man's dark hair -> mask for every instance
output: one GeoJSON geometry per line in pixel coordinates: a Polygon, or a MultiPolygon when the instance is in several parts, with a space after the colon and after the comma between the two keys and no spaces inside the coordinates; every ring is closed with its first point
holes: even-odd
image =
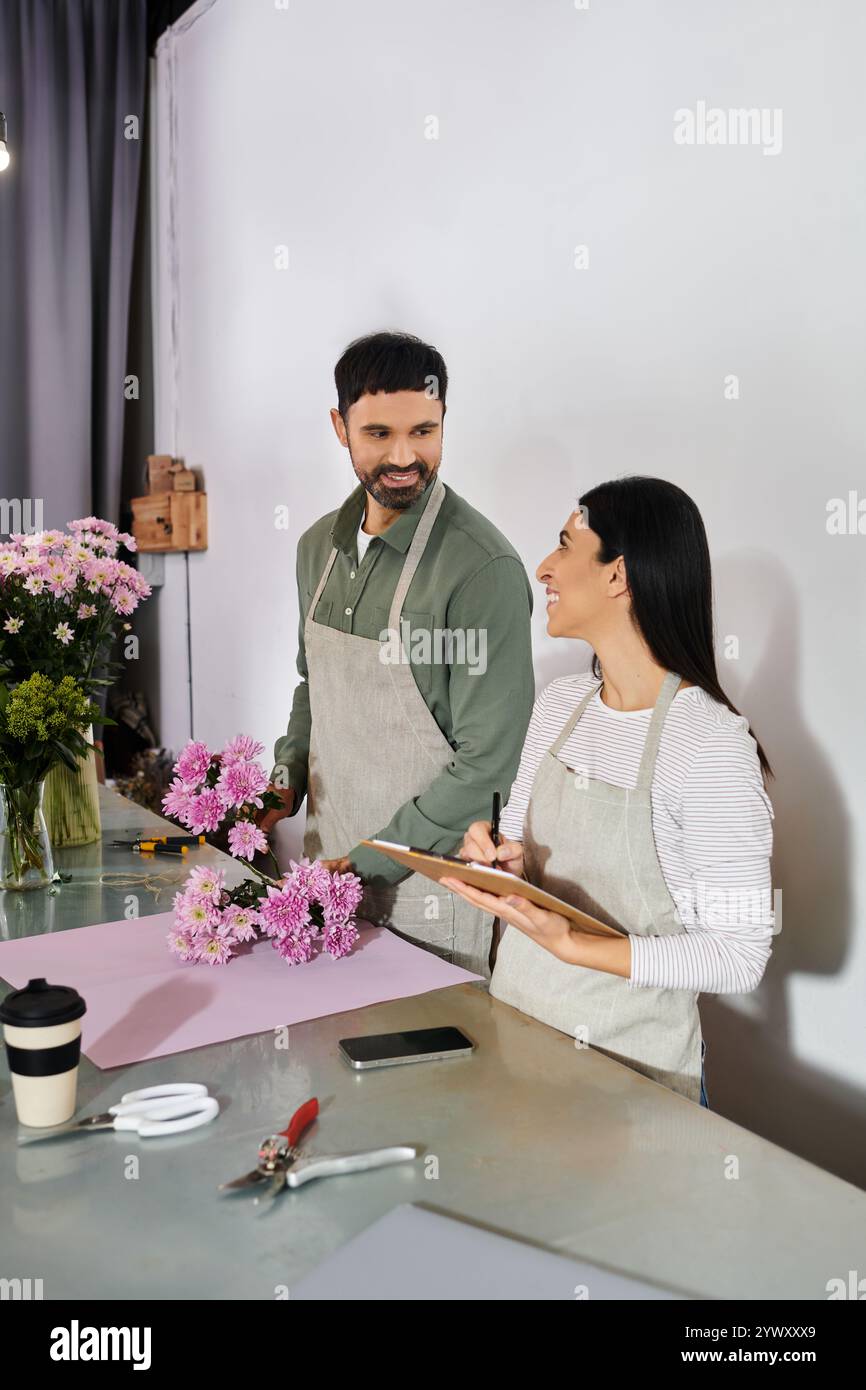
{"type": "Polygon", "coordinates": [[[362,396],[379,392],[428,391],[432,398],[442,402],[444,416],[447,385],[447,372],[444,360],[437,350],[411,334],[396,332],[380,332],[356,339],[348,345],[336,365],[334,374],[338,398],[338,409],[345,423],[349,408],[362,396]]]}

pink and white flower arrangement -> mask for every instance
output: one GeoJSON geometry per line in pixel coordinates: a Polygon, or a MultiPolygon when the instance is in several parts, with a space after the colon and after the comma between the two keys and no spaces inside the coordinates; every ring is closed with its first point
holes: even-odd
{"type": "Polygon", "coordinates": [[[67,529],[13,534],[0,545],[0,664],[18,680],[25,680],[35,669],[56,680],[72,674],[91,697],[98,685],[111,685],[124,664],[108,660],[119,620],[128,618],[152,590],[136,569],[117,556],[121,547],[136,551],[135,539],[108,522],[92,516],[70,522],[67,529]]]}
{"type": "Polygon", "coordinates": [[[212,832],[227,825],[229,851],[256,875],[233,888],[226,887],[224,871],[208,866],[193,868],[184,888],[174,899],[175,927],[167,938],[171,950],[183,961],[224,965],[233,955],[237,946],[265,935],[288,964],[305,963],[321,951],[336,959],[349,953],[360,935],[354,918],[363,893],[361,880],[353,873],[331,873],[320,862],[291,861],[290,874],[270,879],[250,862],[257,852],[271,853],[267,838],[253,820],[256,810],[278,808],[281,800],[268,789],[268,778],[257,759],[264,746],[246,735],[238,735],[216,754],[201,741],[190,741],[182,751],[173,769],[175,775],[163,802],[165,813],[194,833],[212,832]]]}

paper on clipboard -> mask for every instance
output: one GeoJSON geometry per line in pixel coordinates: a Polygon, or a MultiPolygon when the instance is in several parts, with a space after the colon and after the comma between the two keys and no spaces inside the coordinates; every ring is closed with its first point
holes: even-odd
{"type": "Polygon", "coordinates": [[[416,872],[437,882],[444,877],[451,877],[497,896],[518,895],[538,906],[560,914],[589,934],[619,937],[627,935],[623,930],[606,924],[550,893],[507,871],[451,856],[435,853],[376,839],[368,839],[360,842],[416,872]]]}

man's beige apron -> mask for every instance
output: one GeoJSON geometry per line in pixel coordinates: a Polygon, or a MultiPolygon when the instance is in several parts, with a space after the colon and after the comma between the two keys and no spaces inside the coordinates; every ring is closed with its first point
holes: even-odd
{"type": "MultiPolygon", "coordinates": [[[[603,921],[641,935],[666,935],[684,930],[660,869],[652,828],[651,786],[663,723],[681,678],[668,672],[653,711],[634,790],[620,788],[569,769],[556,757],[600,685],[588,692],[542,759],[536,774],[524,823],[524,869],[527,879],[603,921]]],[[[580,1039],[695,1102],[699,1102],[701,1078],[701,1028],[695,991],[677,989],[630,987],[625,978],[563,962],[509,924],[499,945],[489,991],[493,996],[558,1029],[580,1039]]]]}
{"type": "MultiPolygon", "coordinates": [[[[346,633],[312,620],[338,551],[332,549],[308,610],[304,630],[311,712],[307,817],[303,850],[311,859],[343,857],[362,839],[377,835],[401,805],[420,795],[453,757],[452,749],[420,694],[408,661],[382,663],[379,640],[346,633]]],[[[494,918],[423,877],[413,873],[398,884],[375,888],[367,884],[359,916],[387,927],[450,961],[488,977],[494,918]]],[[[387,629],[402,636],[400,622],[403,605],[445,495],[445,487],[437,476],[430,487],[427,504],[416,528],[391,605],[387,629]]]]}

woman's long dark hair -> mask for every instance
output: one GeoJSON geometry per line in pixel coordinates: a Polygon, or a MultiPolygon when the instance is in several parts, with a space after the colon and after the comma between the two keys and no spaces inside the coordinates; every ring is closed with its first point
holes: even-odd
{"type": "MultiPolygon", "coordinates": [[[[600,537],[599,563],[608,564],[624,556],[633,619],[658,664],[703,689],[735,714],[740,715],[718,682],[714,646],[711,565],[705,529],[699,510],[691,498],[675,484],[656,478],[636,476],[602,483],[580,497],[587,526],[600,537]]],[[[761,768],[766,778],[774,775],[761,745],[756,739],[761,768]]],[[[598,679],[602,673],[598,656],[593,657],[593,673],[598,679]]]]}

